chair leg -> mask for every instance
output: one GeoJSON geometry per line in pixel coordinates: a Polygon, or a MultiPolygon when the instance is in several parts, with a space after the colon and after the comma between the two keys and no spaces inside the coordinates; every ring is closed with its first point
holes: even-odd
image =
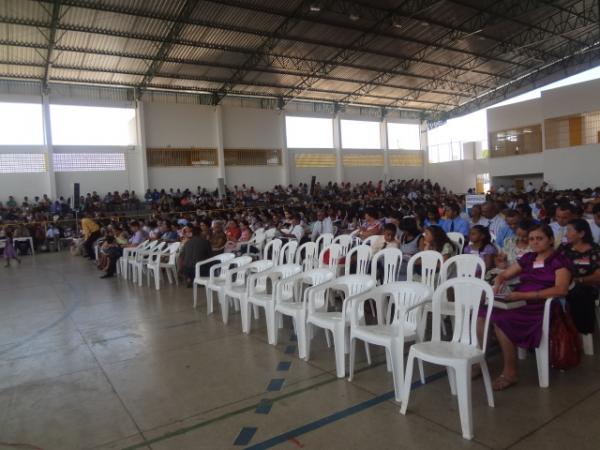
{"type": "Polygon", "coordinates": [[[492,384],[487,362],[483,359],[481,363],[480,363],[483,380],[486,392],[489,407],[495,407],[493,395],[492,384]]]}
{"type": "Polygon", "coordinates": [[[228,323],[229,303],[229,299],[225,296],[223,292],[219,291],[218,293],[217,291],[217,297],[221,308],[222,318],[223,323],[226,324],[228,323]]]}
{"type": "Polygon", "coordinates": [[[402,388],[402,393],[400,413],[404,415],[406,414],[408,404],[410,395],[414,363],[416,357],[411,347],[408,355],[404,381],[402,388]]]}
{"type": "Polygon", "coordinates": [[[274,309],[274,305],[266,305],[265,310],[266,322],[267,328],[268,342],[272,345],[276,345],[276,339],[275,335],[276,335],[278,331],[274,309]]]}
{"type": "Polygon", "coordinates": [[[261,319],[260,318],[260,309],[257,305],[253,305],[253,315],[255,320],[261,319]]]}
{"type": "Polygon", "coordinates": [[[418,361],[418,365],[420,377],[420,381],[422,385],[426,384],[426,379],[424,370],[423,361],[419,359],[418,361]]]}
{"type": "Polygon", "coordinates": [[[170,268],[166,267],[165,270],[169,284],[173,284],[173,280],[170,268]]]}
{"type": "Polygon", "coordinates": [[[473,438],[472,400],[471,399],[471,373],[470,366],[466,364],[461,364],[460,367],[453,368],[453,370],[456,375],[456,382],[457,388],[460,419],[463,438],[470,440],[473,438]]]}
{"type": "Polygon", "coordinates": [[[305,344],[305,361],[308,361],[310,356],[310,351],[311,341],[314,334],[314,332],[312,324],[308,323],[306,323],[305,344]]]}
{"type": "MultiPolygon", "coordinates": [[[[157,266],[153,269],[155,280],[155,284],[156,290],[159,290],[160,288],[160,284],[161,270],[159,266],[157,266]]],[[[148,269],[148,272],[150,272],[150,269],[148,269]]]]}
{"type": "Polygon", "coordinates": [[[392,342],[389,352],[392,365],[392,371],[395,395],[395,399],[397,402],[401,402],[402,396],[402,388],[404,373],[404,366],[403,345],[396,342],[392,342]]]}
{"type": "Polygon", "coordinates": [[[451,392],[452,395],[455,396],[457,395],[456,380],[456,375],[455,370],[451,367],[449,366],[446,368],[451,392]]]}
{"type": "Polygon", "coordinates": [[[333,330],[334,346],[334,350],[336,365],[336,373],[338,378],[345,378],[345,331],[344,324],[341,324],[341,326],[333,330]]]}
{"type": "Polygon", "coordinates": [[[548,350],[547,346],[541,346],[535,349],[536,359],[538,372],[539,382],[540,387],[545,388],[549,387],[549,359],[548,350]]]}
{"type": "Polygon", "coordinates": [[[243,333],[249,334],[251,327],[251,306],[246,298],[242,298],[240,301],[240,308],[242,325],[242,329],[243,333]]]}
{"type": "Polygon", "coordinates": [[[351,337],[350,340],[350,344],[349,365],[349,376],[348,381],[352,381],[354,373],[355,364],[356,344],[356,338],[351,337]]]}
{"type": "Polygon", "coordinates": [[[294,324],[296,332],[298,349],[299,359],[306,359],[306,327],[304,322],[304,318],[298,314],[293,317],[294,324]]]}
{"type": "Polygon", "coordinates": [[[331,348],[331,343],[329,335],[329,331],[326,329],[324,329],[325,336],[326,342],[328,348],[331,348]]]}
{"type": "Polygon", "coordinates": [[[171,268],[172,271],[176,286],[178,287],[179,285],[179,281],[177,273],[177,269],[175,268],[171,268]]]}
{"type": "Polygon", "coordinates": [[[580,334],[582,340],[583,348],[583,353],[590,356],[594,355],[593,334],[591,333],[587,333],[589,334],[580,334]]]}
{"type": "Polygon", "coordinates": [[[366,357],[368,365],[370,366],[372,365],[372,361],[370,351],[369,345],[366,341],[364,344],[366,357]]]}
{"type": "Polygon", "coordinates": [[[527,356],[527,350],[519,347],[517,350],[518,354],[518,359],[521,360],[525,360],[527,356]]]}
{"type": "Polygon", "coordinates": [[[198,289],[198,285],[194,282],[193,283],[193,307],[196,308],[197,306],[198,289]]]}
{"type": "Polygon", "coordinates": [[[206,287],[205,289],[207,304],[207,315],[209,315],[213,314],[214,310],[213,297],[213,290],[206,287]]]}

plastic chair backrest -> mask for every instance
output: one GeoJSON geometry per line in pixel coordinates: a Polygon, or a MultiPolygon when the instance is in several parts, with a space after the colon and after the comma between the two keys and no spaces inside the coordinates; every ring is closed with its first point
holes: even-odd
{"type": "Polygon", "coordinates": [[[227,283],[226,287],[237,286],[245,286],[246,282],[246,279],[249,274],[259,273],[267,270],[274,266],[272,260],[259,260],[240,266],[239,268],[240,270],[236,272],[236,279],[234,280],[231,279],[232,271],[228,271],[228,276],[227,283]]]}
{"type": "Polygon", "coordinates": [[[363,240],[362,245],[366,245],[371,246],[373,242],[374,242],[380,238],[382,236],[378,235],[372,235],[374,236],[370,236],[363,240]]]}
{"type": "Polygon", "coordinates": [[[401,266],[403,257],[402,251],[397,248],[386,248],[377,252],[373,257],[371,263],[371,276],[376,279],[379,262],[383,257],[382,267],[383,271],[382,285],[397,281],[401,266]]]}
{"type": "Polygon", "coordinates": [[[296,251],[295,259],[294,263],[302,265],[304,271],[310,270],[317,267],[318,263],[317,259],[318,255],[318,245],[314,242],[306,242],[299,247],[296,251]]]}
{"type": "Polygon", "coordinates": [[[343,256],[342,251],[344,250],[340,244],[330,244],[330,245],[322,249],[319,255],[319,267],[327,267],[331,269],[337,269],[338,262],[343,256]],[[328,263],[324,263],[324,257],[327,251],[329,254],[328,263]]]}
{"type": "Polygon", "coordinates": [[[295,256],[298,246],[298,241],[294,240],[290,240],[282,247],[279,255],[279,259],[278,263],[279,265],[286,264],[290,264],[295,262],[295,256]]]}
{"type": "Polygon", "coordinates": [[[293,294],[293,283],[284,283],[283,287],[278,289],[277,284],[297,274],[301,273],[302,269],[302,266],[297,264],[286,264],[275,266],[270,270],[262,274],[270,280],[273,287],[272,294],[274,299],[277,292],[290,298],[293,294]]]}
{"type": "Polygon", "coordinates": [[[465,242],[465,238],[463,234],[458,232],[448,232],[447,235],[450,240],[457,245],[458,249],[459,249],[459,253],[462,253],[464,246],[465,242]]]}
{"type": "Polygon", "coordinates": [[[252,262],[252,258],[249,256],[240,256],[225,262],[223,267],[220,272],[220,275],[215,278],[226,279],[228,274],[229,270],[243,266],[252,262]]]}
{"type": "MultiPolygon", "coordinates": [[[[328,282],[321,284],[310,289],[309,294],[313,297],[318,296],[318,305],[314,300],[309,308],[309,312],[315,312],[319,311],[326,312],[328,304],[327,299],[327,291],[332,290],[341,291],[344,295],[344,300],[367,291],[375,286],[375,282],[369,275],[348,275],[336,278],[328,282]]],[[[347,305],[345,302],[342,311],[342,318],[345,319],[347,305]]]]}
{"type": "Polygon", "coordinates": [[[267,243],[263,251],[263,259],[268,259],[272,260],[276,264],[279,260],[279,256],[281,251],[282,245],[282,241],[279,239],[274,239],[267,243]],[[271,254],[270,257],[268,256],[270,251],[271,254]]]}
{"type": "Polygon", "coordinates": [[[410,258],[407,265],[407,281],[415,281],[414,278],[415,273],[414,268],[416,261],[421,260],[421,278],[420,282],[426,285],[432,289],[435,289],[438,283],[439,272],[443,264],[443,258],[440,252],[430,250],[426,250],[417,253],[410,258]]]}
{"type": "Polygon", "coordinates": [[[169,257],[168,262],[169,265],[175,265],[176,263],[179,250],[180,246],[180,242],[174,242],[168,245],[168,253],[169,257]]]}
{"type": "Polygon", "coordinates": [[[334,238],[334,235],[330,233],[322,233],[315,241],[317,245],[318,251],[320,251],[331,244],[334,238]]]}
{"type": "MultiPolygon", "coordinates": [[[[442,283],[435,291],[433,295],[432,314],[433,312],[432,341],[441,341],[441,333],[442,307],[446,302],[447,292],[451,287],[454,292],[454,320],[452,342],[478,347],[477,328],[477,317],[482,298],[485,294],[484,303],[492,304],[494,297],[492,287],[486,282],[476,278],[453,278],[442,283]]],[[[488,329],[492,307],[487,307],[484,330],[488,329]]],[[[480,348],[485,352],[487,341],[487,333],[484,333],[483,343],[480,348]]]]}
{"type": "Polygon", "coordinates": [[[451,277],[454,278],[475,277],[483,280],[485,276],[486,267],[483,259],[477,255],[471,254],[465,254],[452,257],[443,263],[440,275],[440,282],[443,282],[449,279],[449,275],[453,266],[455,270],[451,277]]]}
{"type": "Polygon", "coordinates": [[[340,244],[342,247],[342,256],[345,256],[348,252],[352,246],[353,241],[353,237],[347,234],[343,234],[338,236],[334,238],[332,243],[335,244],[340,244]]]}
{"type": "Polygon", "coordinates": [[[367,275],[370,269],[371,257],[371,248],[366,245],[359,245],[359,246],[352,248],[348,253],[345,258],[345,269],[344,274],[348,275],[352,274],[351,271],[352,265],[354,262],[355,268],[353,273],[360,275],[367,275]],[[356,260],[352,262],[353,256],[356,256],[356,260]]]}
{"type": "MultiPolygon", "coordinates": [[[[331,270],[324,268],[307,270],[306,272],[301,272],[287,279],[292,284],[293,294],[291,301],[298,302],[302,302],[305,304],[309,289],[313,287],[329,281],[335,278],[335,274],[331,270]]],[[[278,284],[278,290],[276,298],[276,301],[282,298],[283,288],[283,284],[278,284]]]]}
{"type": "MultiPolygon", "coordinates": [[[[399,326],[402,320],[404,320],[403,325],[411,329],[416,331],[422,316],[422,308],[415,308],[409,311],[406,310],[424,300],[431,295],[431,289],[421,283],[404,281],[401,281],[375,287],[367,292],[354,297],[360,301],[371,299],[375,300],[377,304],[383,304],[383,300],[389,298],[388,310],[394,307],[394,315],[390,323],[386,324],[392,326],[399,326]]],[[[364,315],[364,307],[360,308],[352,308],[350,321],[353,327],[360,326],[364,315]]]]}

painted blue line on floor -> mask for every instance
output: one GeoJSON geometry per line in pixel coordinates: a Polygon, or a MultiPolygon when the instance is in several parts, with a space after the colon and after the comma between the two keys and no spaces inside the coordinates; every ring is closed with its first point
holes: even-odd
{"type": "Polygon", "coordinates": [[[277,371],[287,371],[289,370],[291,366],[291,362],[289,361],[280,361],[277,367],[277,371]]]}
{"type": "MultiPolygon", "coordinates": [[[[394,392],[390,391],[377,397],[373,398],[317,420],[291,430],[249,447],[245,450],[261,450],[268,449],[285,442],[292,438],[297,437],[320,428],[360,412],[394,398],[394,392]]],[[[445,370],[426,378],[427,383],[447,376],[445,370]]],[[[419,380],[412,384],[411,389],[415,389],[423,386],[419,380]]]]}
{"type": "Polygon", "coordinates": [[[270,381],[268,386],[267,387],[267,391],[278,391],[282,389],[285,379],[281,378],[275,378],[270,381]]]}
{"type": "Polygon", "coordinates": [[[296,350],[296,346],[294,345],[288,345],[285,350],[285,353],[288,354],[294,354],[296,350]]]}
{"type": "Polygon", "coordinates": [[[268,414],[271,410],[273,404],[272,400],[268,399],[262,399],[255,410],[255,413],[260,414],[268,414]]]}
{"type": "Polygon", "coordinates": [[[244,446],[248,444],[254,435],[256,433],[257,429],[256,427],[244,427],[242,429],[234,442],[234,445],[239,446],[244,446]]]}

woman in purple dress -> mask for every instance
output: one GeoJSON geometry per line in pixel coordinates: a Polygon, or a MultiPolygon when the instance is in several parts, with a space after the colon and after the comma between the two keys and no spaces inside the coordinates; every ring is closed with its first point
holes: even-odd
{"type": "MultiPolygon", "coordinates": [[[[503,390],[517,383],[517,347],[530,349],[538,347],[541,339],[544,308],[544,300],[551,297],[563,297],[567,294],[570,281],[570,262],[564,255],[554,250],[552,229],[546,225],[537,225],[529,230],[528,237],[532,252],[527,253],[497,276],[494,287],[494,293],[500,292],[505,282],[517,276],[521,279],[515,290],[506,297],[506,301],[527,301],[525,306],[513,309],[493,309],[491,316],[491,322],[503,353],[504,367],[502,373],[493,383],[494,390],[503,390]]],[[[479,315],[479,329],[482,334],[485,317],[485,307],[481,307],[479,315]]]]}
{"type": "Polygon", "coordinates": [[[17,255],[14,245],[13,236],[13,230],[6,230],[6,238],[4,252],[4,257],[6,261],[5,267],[10,267],[10,259],[14,259],[20,264],[21,262],[17,255]]]}

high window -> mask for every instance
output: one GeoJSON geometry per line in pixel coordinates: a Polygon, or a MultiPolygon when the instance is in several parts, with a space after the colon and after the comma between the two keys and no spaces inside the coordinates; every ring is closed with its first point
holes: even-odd
{"type": "Polygon", "coordinates": [[[380,126],[379,122],[352,120],[341,120],[341,133],[342,147],[348,149],[380,149],[381,145],[380,126]]]}
{"type": "Polygon", "coordinates": [[[0,103],[0,145],[44,145],[43,128],[42,108],[41,104],[20,103],[0,103]]]}
{"type": "Polygon", "coordinates": [[[394,150],[421,150],[420,137],[420,126],[416,124],[387,123],[388,143],[388,148],[394,150]]]}

